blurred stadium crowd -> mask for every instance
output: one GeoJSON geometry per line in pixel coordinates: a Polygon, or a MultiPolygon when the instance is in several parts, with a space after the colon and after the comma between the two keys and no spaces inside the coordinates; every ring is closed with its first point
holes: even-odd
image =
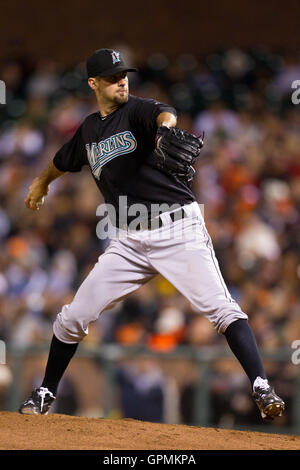
{"type": "MultiPolygon", "coordinates": [[[[130,93],[152,98],[174,105],[178,112],[178,126],[198,134],[205,130],[205,147],[199,160],[193,188],[198,202],[204,205],[205,222],[212,238],[223,275],[233,296],[248,315],[260,348],[272,352],[300,338],[300,243],[300,107],[291,102],[292,82],[300,78],[300,56],[284,53],[275,53],[263,48],[249,51],[234,49],[213,53],[202,59],[186,54],[171,61],[161,53],[147,57],[136,57],[128,47],[121,47],[128,60],[138,66],[140,74],[130,74],[130,93]]],[[[46,59],[35,63],[25,57],[7,61],[2,64],[0,76],[7,88],[7,106],[0,106],[0,236],[2,248],[0,252],[0,338],[10,345],[24,346],[48,342],[52,335],[52,322],[64,303],[70,303],[76,290],[106,247],[106,242],[96,237],[96,207],[103,202],[87,168],[80,174],[65,175],[51,185],[50,193],[41,211],[37,213],[27,210],[23,202],[32,179],[37,176],[61,145],[69,139],[86,116],[97,110],[94,96],[86,83],[84,62],[68,70],[61,64],[46,59]]],[[[84,345],[101,345],[115,342],[124,345],[145,345],[152,351],[174,351],[178,345],[208,346],[225,345],[223,337],[217,335],[211,325],[162,277],[158,277],[92,324],[84,345]]],[[[250,400],[247,379],[237,366],[221,361],[215,365],[210,383],[215,422],[236,423],[257,422],[257,413],[250,400]]],[[[135,411],[138,391],[162,390],[166,374],[155,361],[120,367],[118,379],[124,393],[132,396],[135,388],[135,411]]],[[[293,395],[297,368],[290,363],[281,364],[269,362],[266,366],[270,376],[277,380],[277,391],[288,403],[293,395]]],[[[188,423],[193,421],[189,404],[195,389],[188,379],[182,385],[180,399],[181,419],[188,423]]],[[[147,419],[162,420],[162,410],[156,409],[147,419]]],[[[160,393],[152,395],[153,403],[158,403],[160,393]]],[[[136,417],[133,409],[127,416],[136,417]]],[[[287,412],[286,425],[291,416],[287,412]]]]}

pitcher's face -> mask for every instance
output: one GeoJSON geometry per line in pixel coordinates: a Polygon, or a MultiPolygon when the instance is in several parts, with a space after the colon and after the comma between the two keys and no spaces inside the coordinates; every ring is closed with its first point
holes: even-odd
{"type": "Polygon", "coordinates": [[[92,89],[94,89],[96,95],[102,98],[106,102],[114,103],[118,105],[126,103],[128,100],[129,89],[127,73],[126,71],[124,72],[120,72],[117,74],[104,77],[98,77],[89,79],[89,83],[92,89]],[[91,86],[92,82],[93,86],[91,86]]]}

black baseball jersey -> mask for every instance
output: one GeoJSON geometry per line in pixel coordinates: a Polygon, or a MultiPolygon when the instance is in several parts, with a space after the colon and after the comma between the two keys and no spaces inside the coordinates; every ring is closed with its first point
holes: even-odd
{"type": "Polygon", "coordinates": [[[77,172],[81,170],[84,165],[89,165],[93,177],[107,204],[112,204],[119,215],[119,196],[127,196],[127,206],[138,203],[146,206],[150,215],[150,204],[178,204],[183,205],[195,201],[195,197],[188,184],[156,167],[153,151],[155,147],[155,138],[157,129],[156,118],[161,112],[170,112],[176,116],[175,109],[165,104],[152,100],[129,95],[128,101],[106,117],[101,117],[99,112],[91,113],[80,126],[74,135],[56,154],[53,160],[55,167],[62,171],[77,172]]]}

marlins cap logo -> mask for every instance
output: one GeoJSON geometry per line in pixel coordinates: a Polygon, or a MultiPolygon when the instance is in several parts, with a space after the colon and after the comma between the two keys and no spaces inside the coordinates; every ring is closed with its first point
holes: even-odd
{"type": "Polygon", "coordinates": [[[113,51],[111,54],[112,56],[113,64],[120,62],[120,52],[113,51]]]}

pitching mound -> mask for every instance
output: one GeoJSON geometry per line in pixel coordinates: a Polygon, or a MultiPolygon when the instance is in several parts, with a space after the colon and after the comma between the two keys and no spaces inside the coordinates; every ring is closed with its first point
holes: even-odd
{"type": "Polygon", "coordinates": [[[293,436],[209,428],[193,427],[182,425],[159,424],[139,421],[128,419],[114,420],[78,417],[55,414],[51,414],[47,416],[29,416],[8,412],[0,412],[0,450],[6,450],[36,449],[67,450],[75,449],[80,450],[300,450],[300,436],[293,436]]]}

